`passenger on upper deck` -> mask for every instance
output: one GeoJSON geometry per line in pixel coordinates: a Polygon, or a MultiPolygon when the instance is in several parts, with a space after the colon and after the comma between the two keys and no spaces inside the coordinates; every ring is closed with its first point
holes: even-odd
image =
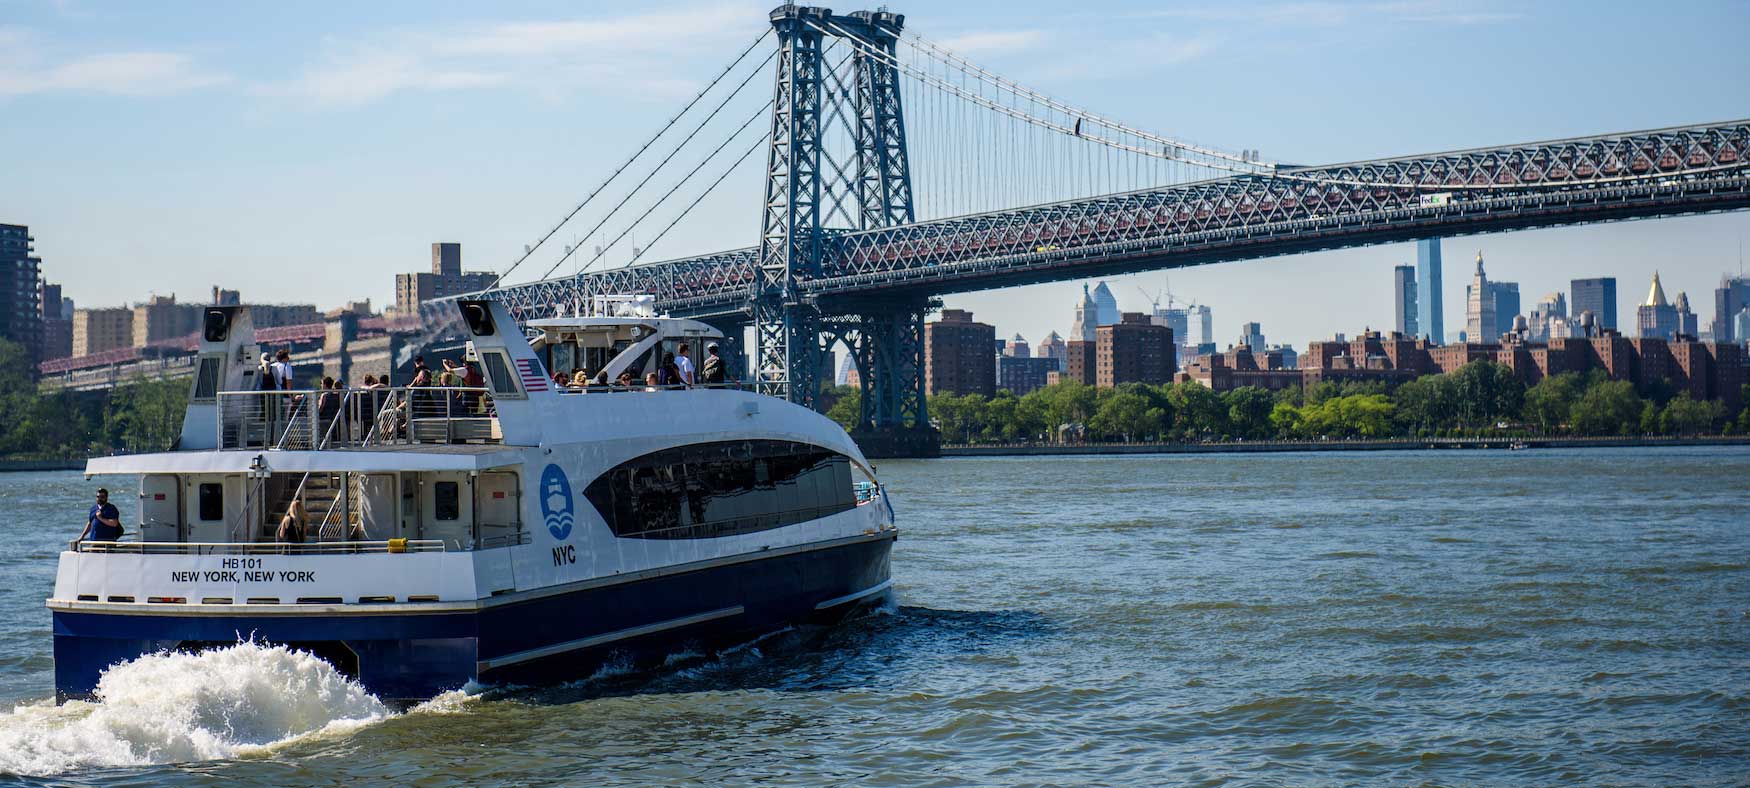
{"type": "Polygon", "coordinates": [[[294,377],[289,350],[283,348],[277,351],[272,367],[276,388],[280,390],[291,390],[294,386],[294,377]]]}
{"type": "Polygon", "coordinates": [[[689,345],[683,342],[677,348],[674,359],[679,376],[678,382],[687,385],[695,384],[695,372],[693,363],[688,355],[689,345]]]}
{"type": "Polygon", "coordinates": [[[637,385],[637,379],[635,374],[631,370],[626,370],[621,372],[616,381],[619,386],[630,389],[637,385]]]}
{"type": "Polygon", "coordinates": [[[685,384],[673,353],[664,353],[656,375],[658,386],[679,386],[685,384]]]}
{"type": "Polygon", "coordinates": [[[587,370],[580,368],[575,368],[571,378],[566,384],[569,389],[580,391],[584,389],[589,383],[589,375],[587,370]]]}
{"type": "Polygon", "coordinates": [[[317,403],[317,411],[323,435],[328,435],[334,422],[340,414],[342,396],[340,388],[333,377],[324,377],[321,384],[321,391],[317,403]]]}
{"type": "Polygon", "coordinates": [[[88,516],[88,523],[77,541],[83,541],[88,538],[98,541],[118,541],[124,532],[119,520],[119,511],[108,499],[108,492],[106,488],[99,488],[96,492],[96,503],[92,506],[88,516]]]}
{"type": "Polygon", "coordinates": [[[702,365],[702,382],[709,386],[725,383],[725,365],[719,354],[719,346],[714,343],[707,346],[707,356],[702,365]]]}

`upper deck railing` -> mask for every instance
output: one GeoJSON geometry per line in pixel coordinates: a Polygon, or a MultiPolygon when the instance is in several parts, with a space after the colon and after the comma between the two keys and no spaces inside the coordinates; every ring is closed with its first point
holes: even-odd
{"type": "Polygon", "coordinates": [[[502,443],[502,436],[490,390],[484,388],[434,387],[391,387],[285,391],[219,391],[217,413],[220,449],[254,448],[306,450],[453,443],[502,443]]]}
{"type": "Polygon", "coordinates": [[[77,540],[68,545],[72,552],[144,555],[316,555],[444,552],[447,548],[444,539],[391,539],[294,543],[278,542],[179,542],[134,540],[116,541],[77,540]]]}

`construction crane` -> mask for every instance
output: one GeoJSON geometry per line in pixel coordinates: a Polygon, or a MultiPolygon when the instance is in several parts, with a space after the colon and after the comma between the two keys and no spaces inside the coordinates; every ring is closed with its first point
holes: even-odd
{"type": "MultiPolygon", "coordinates": [[[[1172,310],[1175,301],[1183,301],[1178,296],[1170,291],[1170,276],[1165,286],[1152,295],[1139,285],[1138,288],[1151,304],[1154,313],[1159,313],[1161,297],[1165,295],[1167,302],[1167,308],[1172,310]]],[[[1190,307],[1196,307],[1195,299],[1185,302],[1190,307]]]]}

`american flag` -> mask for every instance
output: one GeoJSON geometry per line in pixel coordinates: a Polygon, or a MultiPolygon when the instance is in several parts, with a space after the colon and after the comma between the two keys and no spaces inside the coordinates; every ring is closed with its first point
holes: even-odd
{"type": "Polygon", "coordinates": [[[538,361],[533,359],[517,359],[515,362],[521,379],[526,390],[530,392],[544,392],[549,390],[548,381],[545,374],[538,365],[538,361]]]}

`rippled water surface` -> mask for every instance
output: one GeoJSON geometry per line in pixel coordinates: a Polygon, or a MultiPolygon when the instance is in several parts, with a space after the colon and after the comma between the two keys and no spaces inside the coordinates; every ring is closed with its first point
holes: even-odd
{"type": "Polygon", "coordinates": [[[151,657],[111,672],[104,703],[53,707],[48,613],[56,550],[81,526],[89,488],[77,474],[0,475],[0,783],[125,785],[192,784],[649,785],[681,783],[799,785],[1127,784],[1257,785],[1456,784],[1742,785],[1750,780],[1750,450],[1695,449],[979,459],[883,462],[903,532],[894,554],[898,601],[887,611],[837,627],[783,632],[724,655],[678,654],[656,674],[609,673],[562,688],[485,690],[394,713],[302,655],[248,646],[217,654],[151,657]]]}

